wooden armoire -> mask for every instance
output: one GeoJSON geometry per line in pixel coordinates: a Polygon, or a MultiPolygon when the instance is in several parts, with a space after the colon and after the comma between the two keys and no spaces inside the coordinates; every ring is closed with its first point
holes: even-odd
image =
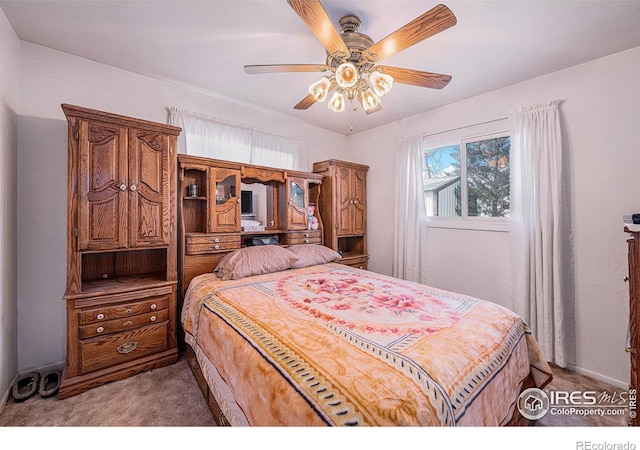
{"type": "Polygon", "coordinates": [[[358,268],[367,269],[368,259],[366,240],[366,219],[367,215],[366,200],[366,178],[369,166],[332,159],[313,163],[313,172],[319,173],[325,176],[319,200],[319,209],[324,223],[324,244],[338,252],[342,255],[341,263],[358,268]]]}
{"type": "Polygon", "coordinates": [[[66,398],[103,383],[124,378],[141,371],[174,363],[178,358],[176,334],[177,252],[177,215],[176,208],[177,158],[176,141],[181,129],[171,126],[70,105],[62,104],[68,124],[68,176],[67,283],[64,298],[67,310],[67,359],[58,398],[66,398]]]}
{"type": "Polygon", "coordinates": [[[624,230],[630,234],[628,240],[628,268],[629,272],[628,277],[630,297],[629,310],[629,341],[626,349],[629,353],[630,357],[629,417],[631,426],[638,426],[640,420],[637,416],[637,402],[638,390],[640,387],[640,374],[638,373],[640,344],[640,231],[631,231],[627,226],[624,230]]]}

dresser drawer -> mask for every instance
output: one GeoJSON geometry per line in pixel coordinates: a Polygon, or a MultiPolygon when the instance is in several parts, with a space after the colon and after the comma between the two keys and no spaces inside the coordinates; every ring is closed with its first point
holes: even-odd
{"type": "Polygon", "coordinates": [[[79,327],[79,335],[80,339],[84,339],[96,336],[101,336],[109,334],[128,330],[149,324],[162,322],[168,320],[169,316],[169,310],[165,309],[160,311],[144,314],[140,314],[134,316],[85,325],[79,327]]]}
{"type": "Polygon", "coordinates": [[[285,245],[308,244],[321,244],[321,232],[318,230],[311,230],[309,231],[293,232],[282,235],[282,240],[281,244],[285,245]]]}
{"type": "Polygon", "coordinates": [[[361,269],[367,270],[368,256],[364,256],[352,257],[344,257],[338,262],[341,264],[361,269]]]}
{"type": "Polygon", "coordinates": [[[122,304],[106,306],[94,309],[81,310],[79,313],[79,325],[84,325],[105,322],[117,319],[127,318],[133,316],[149,313],[153,313],[158,311],[167,309],[171,298],[171,294],[145,298],[139,301],[122,304]]]}
{"type": "Polygon", "coordinates": [[[188,254],[197,254],[221,252],[240,248],[241,242],[240,235],[226,235],[204,236],[191,236],[187,235],[186,240],[185,252],[188,254]]]}
{"type": "Polygon", "coordinates": [[[80,347],[80,357],[83,374],[125,363],[146,356],[161,352],[169,348],[169,322],[160,323],[139,328],[129,331],[102,337],[93,338],[79,341],[80,347]]]}

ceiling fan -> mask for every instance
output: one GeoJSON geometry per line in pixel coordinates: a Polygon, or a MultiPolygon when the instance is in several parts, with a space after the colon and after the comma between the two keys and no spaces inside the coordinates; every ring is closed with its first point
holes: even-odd
{"type": "Polygon", "coordinates": [[[449,83],[451,76],[447,75],[382,65],[376,65],[381,61],[403,50],[455,25],[457,20],[449,8],[441,4],[428,11],[376,43],[368,36],[359,32],[360,22],[358,17],[351,15],[340,18],[341,33],[337,30],[319,0],[286,0],[327,50],[326,64],[288,64],[266,65],[245,65],[244,69],[247,74],[280,73],[287,72],[328,72],[328,74],[310,86],[308,95],[295,105],[293,109],[307,109],[317,102],[323,102],[332,90],[333,94],[328,104],[329,108],[337,112],[344,111],[347,100],[357,99],[369,115],[381,109],[380,97],[391,90],[393,82],[437,89],[441,89],[449,83]]]}

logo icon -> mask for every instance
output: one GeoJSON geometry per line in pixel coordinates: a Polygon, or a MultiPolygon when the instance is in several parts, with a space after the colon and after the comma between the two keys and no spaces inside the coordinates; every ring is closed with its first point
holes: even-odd
{"type": "Polygon", "coordinates": [[[536,420],[545,416],[548,411],[550,406],[550,402],[549,398],[545,392],[537,388],[528,388],[522,392],[518,398],[517,407],[522,416],[531,420],[536,420]]]}

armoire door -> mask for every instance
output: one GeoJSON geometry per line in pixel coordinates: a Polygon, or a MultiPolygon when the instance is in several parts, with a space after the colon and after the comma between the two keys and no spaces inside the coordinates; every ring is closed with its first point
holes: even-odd
{"type": "Polygon", "coordinates": [[[79,150],[78,173],[78,250],[113,250],[127,247],[128,225],[127,221],[128,195],[127,130],[117,126],[81,120],[78,127],[78,146],[79,150]]]}
{"type": "Polygon", "coordinates": [[[351,169],[351,195],[352,203],[350,203],[351,211],[351,234],[364,234],[366,229],[366,171],[357,169],[351,169]]]}
{"type": "Polygon", "coordinates": [[[346,167],[338,167],[337,174],[337,212],[338,217],[337,226],[337,235],[347,235],[352,234],[352,204],[353,200],[351,194],[351,170],[346,167]]]}
{"type": "Polygon", "coordinates": [[[169,174],[168,136],[134,129],[129,129],[129,176],[128,180],[129,212],[129,247],[161,246],[169,244],[169,207],[170,203],[169,174]]]}

